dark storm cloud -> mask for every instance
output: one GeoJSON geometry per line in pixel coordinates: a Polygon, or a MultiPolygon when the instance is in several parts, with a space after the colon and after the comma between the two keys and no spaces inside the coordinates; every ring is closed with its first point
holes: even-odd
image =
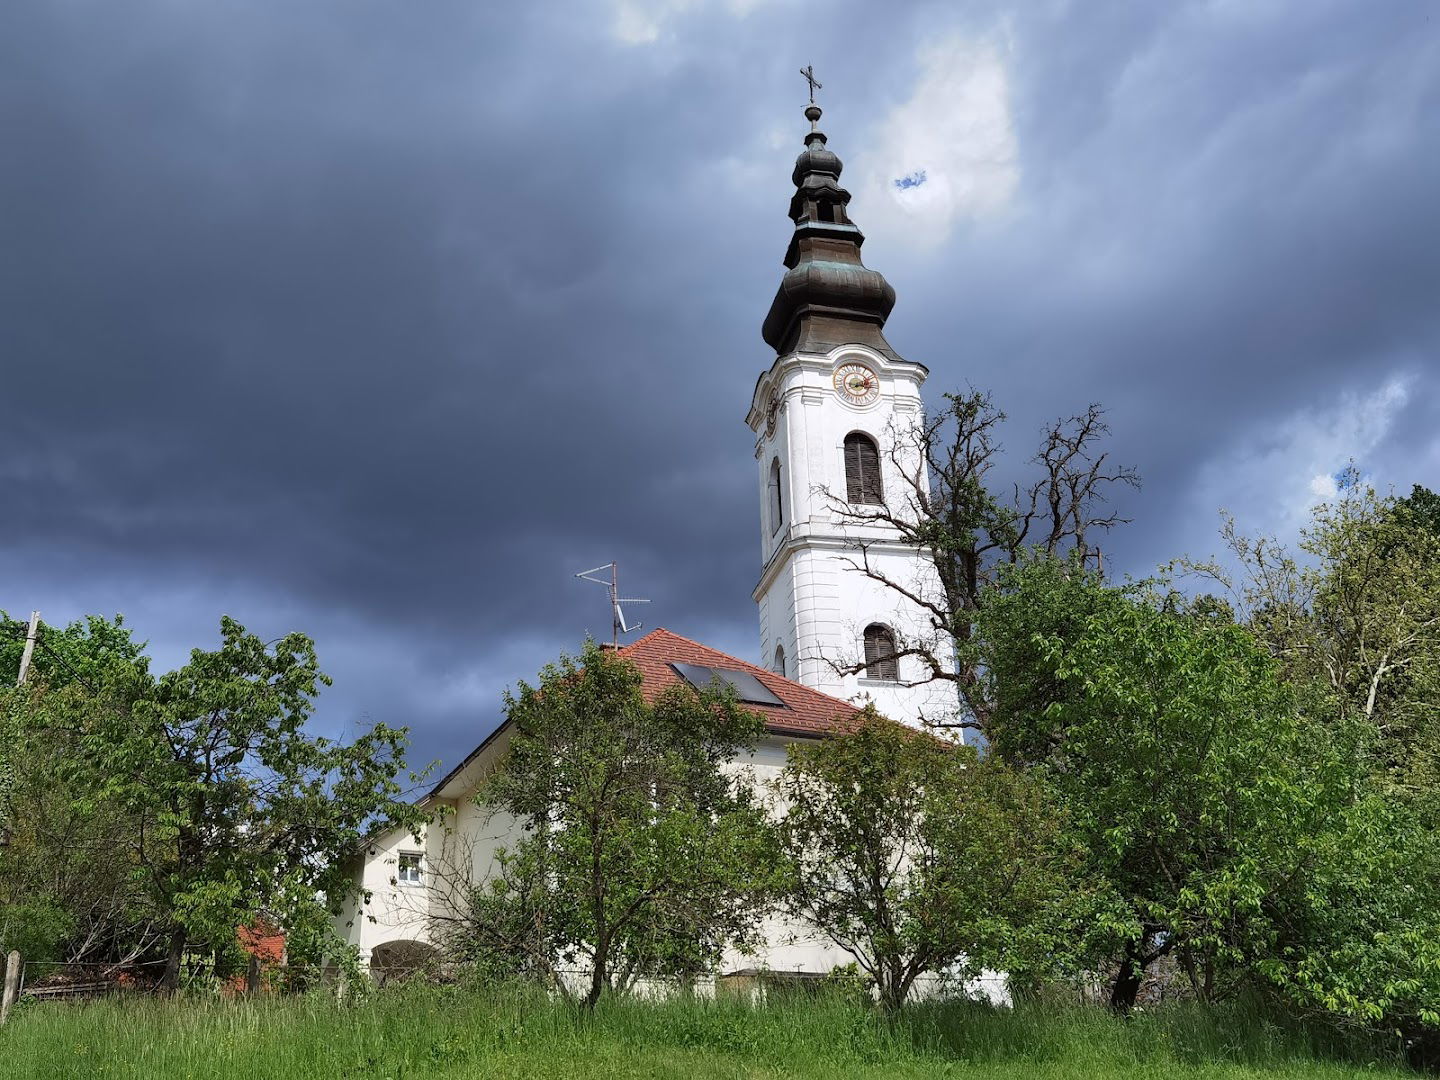
{"type": "Polygon", "coordinates": [[[495,718],[499,689],[608,622],[599,589],[572,581],[572,572],[619,557],[629,588],[656,601],[641,616],[738,651],[753,651],[756,502],[745,407],[766,355],[757,330],[780,270],[790,165],[801,134],[799,65],[813,61],[823,77],[831,143],[853,167],[875,148],[865,137],[913,93],[917,52],[949,33],[1003,36],[1021,175],[1014,207],[994,221],[960,225],[926,253],[872,230],[867,256],[900,290],[891,340],[932,369],[932,389],[990,386],[1014,416],[1009,442],[1019,450],[1042,419],[1098,399],[1111,405],[1117,450],[1148,478],[1123,545],[1134,567],[1208,540],[1176,533],[1201,470],[1288,417],[1410,372],[1410,401],[1371,453],[1378,466],[1429,460],[1437,338],[1437,31],[1425,5],[1085,5],[1065,12],[853,5],[657,8],[653,44],[621,42],[610,6],[348,3],[36,3],[10,7],[0,39],[0,349],[4,358],[0,606],[61,616],[122,607],[168,659],[210,638],[220,609],[260,627],[312,631],[338,683],[321,708],[333,728],[368,718],[414,725],[419,757],[454,756],[495,718]]]}

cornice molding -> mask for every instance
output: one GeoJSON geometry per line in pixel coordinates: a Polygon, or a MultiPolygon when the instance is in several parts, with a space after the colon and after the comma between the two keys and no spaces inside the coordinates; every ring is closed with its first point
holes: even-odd
{"type": "Polygon", "coordinates": [[[793,532],[775,548],[762,570],[761,576],[752,591],[752,600],[758,603],[762,595],[770,588],[791,556],[803,549],[837,552],[858,551],[862,542],[872,549],[900,553],[918,553],[918,548],[895,539],[890,539],[883,536],[862,536],[856,535],[840,536],[805,532],[795,536],[793,532]]]}
{"type": "MultiPolygon", "coordinates": [[[[909,361],[896,361],[868,346],[854,343],[839,346],[825,353],[810,353],[792,352],[778,356],[771,366],[758,376],[745,423],[758,433],[764,422],[766,404],[771,388],[777,386],[784,374],[796,370],[818,375],[828,375],[837,364],[847,359],[860,359],[884,376],[912,379],[917,388],[928,378],[928,369],[922,364],[909,361]]],[[[898,408],[901,403],[909,403],[912,411],[921,407],[921,397],[917,394],[894,394],[892,400],[898,408]]],[[[788,397],[800,388],[791,386],[783,396],[788,397]]]]}

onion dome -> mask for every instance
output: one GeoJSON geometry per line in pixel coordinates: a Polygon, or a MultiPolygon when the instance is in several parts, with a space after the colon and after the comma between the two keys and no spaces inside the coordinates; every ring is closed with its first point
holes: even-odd
{"type": "Polygon", "coordinates": [[[838,184],[843,166],[817,125],[822,110],[812,103],[804,112],[813,129],[805,136],[805,150],[798,156],[791,178],[796,188],[788,213],[796,225],[783,262],[787,269],[763,326],[763,338],[779,355],[794,351],[825,352],[844,344],[865,344],[894,359],[900,359],[883,336],[883,327],[896,299],[894,290],[879,272],[864,267],[859,255],[864,236],[847,215],[851,194],[838,184]]]}

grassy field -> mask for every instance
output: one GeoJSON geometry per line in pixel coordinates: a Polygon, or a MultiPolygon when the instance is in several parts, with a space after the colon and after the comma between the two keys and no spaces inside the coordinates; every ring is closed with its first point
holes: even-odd
{"type": "Polygon", "coordinates": [[[378,993],[361,1003],[346,1007],[325,996],[262,999],[258,1001],[115,999],[89,1004],[35,1004],[22,1008],[0,1032],[0,1075],[9,1080],[44,1077],[194,1078],[198,1080],[332,1078],[459,1080],[474,1077],[575,1078],[626,1077],[953,1077],[1118,1079],[1411,1077],[1384,1048],[1267,1019],[1259,1008],[1233,1008],[1213,1015],[1190,1007],[1169,1007],[1122,1022],[1099,1010],[1036,1007],[1004,1010],[960,1003],[918,1007],[892,1024],[860,1005],[839,998],[793,1000],[753,1008],[734,1001],[613,1002],[589,1016],[525,993],[465,991],[419,986],[378,993]]]}

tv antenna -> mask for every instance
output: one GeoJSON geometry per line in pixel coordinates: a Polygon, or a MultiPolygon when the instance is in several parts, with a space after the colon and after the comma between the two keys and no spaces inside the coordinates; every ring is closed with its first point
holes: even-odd
{"type": "Polygon", "coordinates": [[[618,584],[618,563],[612,562],[575,574],[575,577],[604,586],[608,589],[612,611],[612,645],[618,648],[618,639],[621,633],[628,634],[641,628],[643,624],[639,622],[627,623],[621,605],[625,603],[650,603],[648,599],[619,597],[618,584]],[[597,575],[609,570],[608,579],[597,575]]]}

